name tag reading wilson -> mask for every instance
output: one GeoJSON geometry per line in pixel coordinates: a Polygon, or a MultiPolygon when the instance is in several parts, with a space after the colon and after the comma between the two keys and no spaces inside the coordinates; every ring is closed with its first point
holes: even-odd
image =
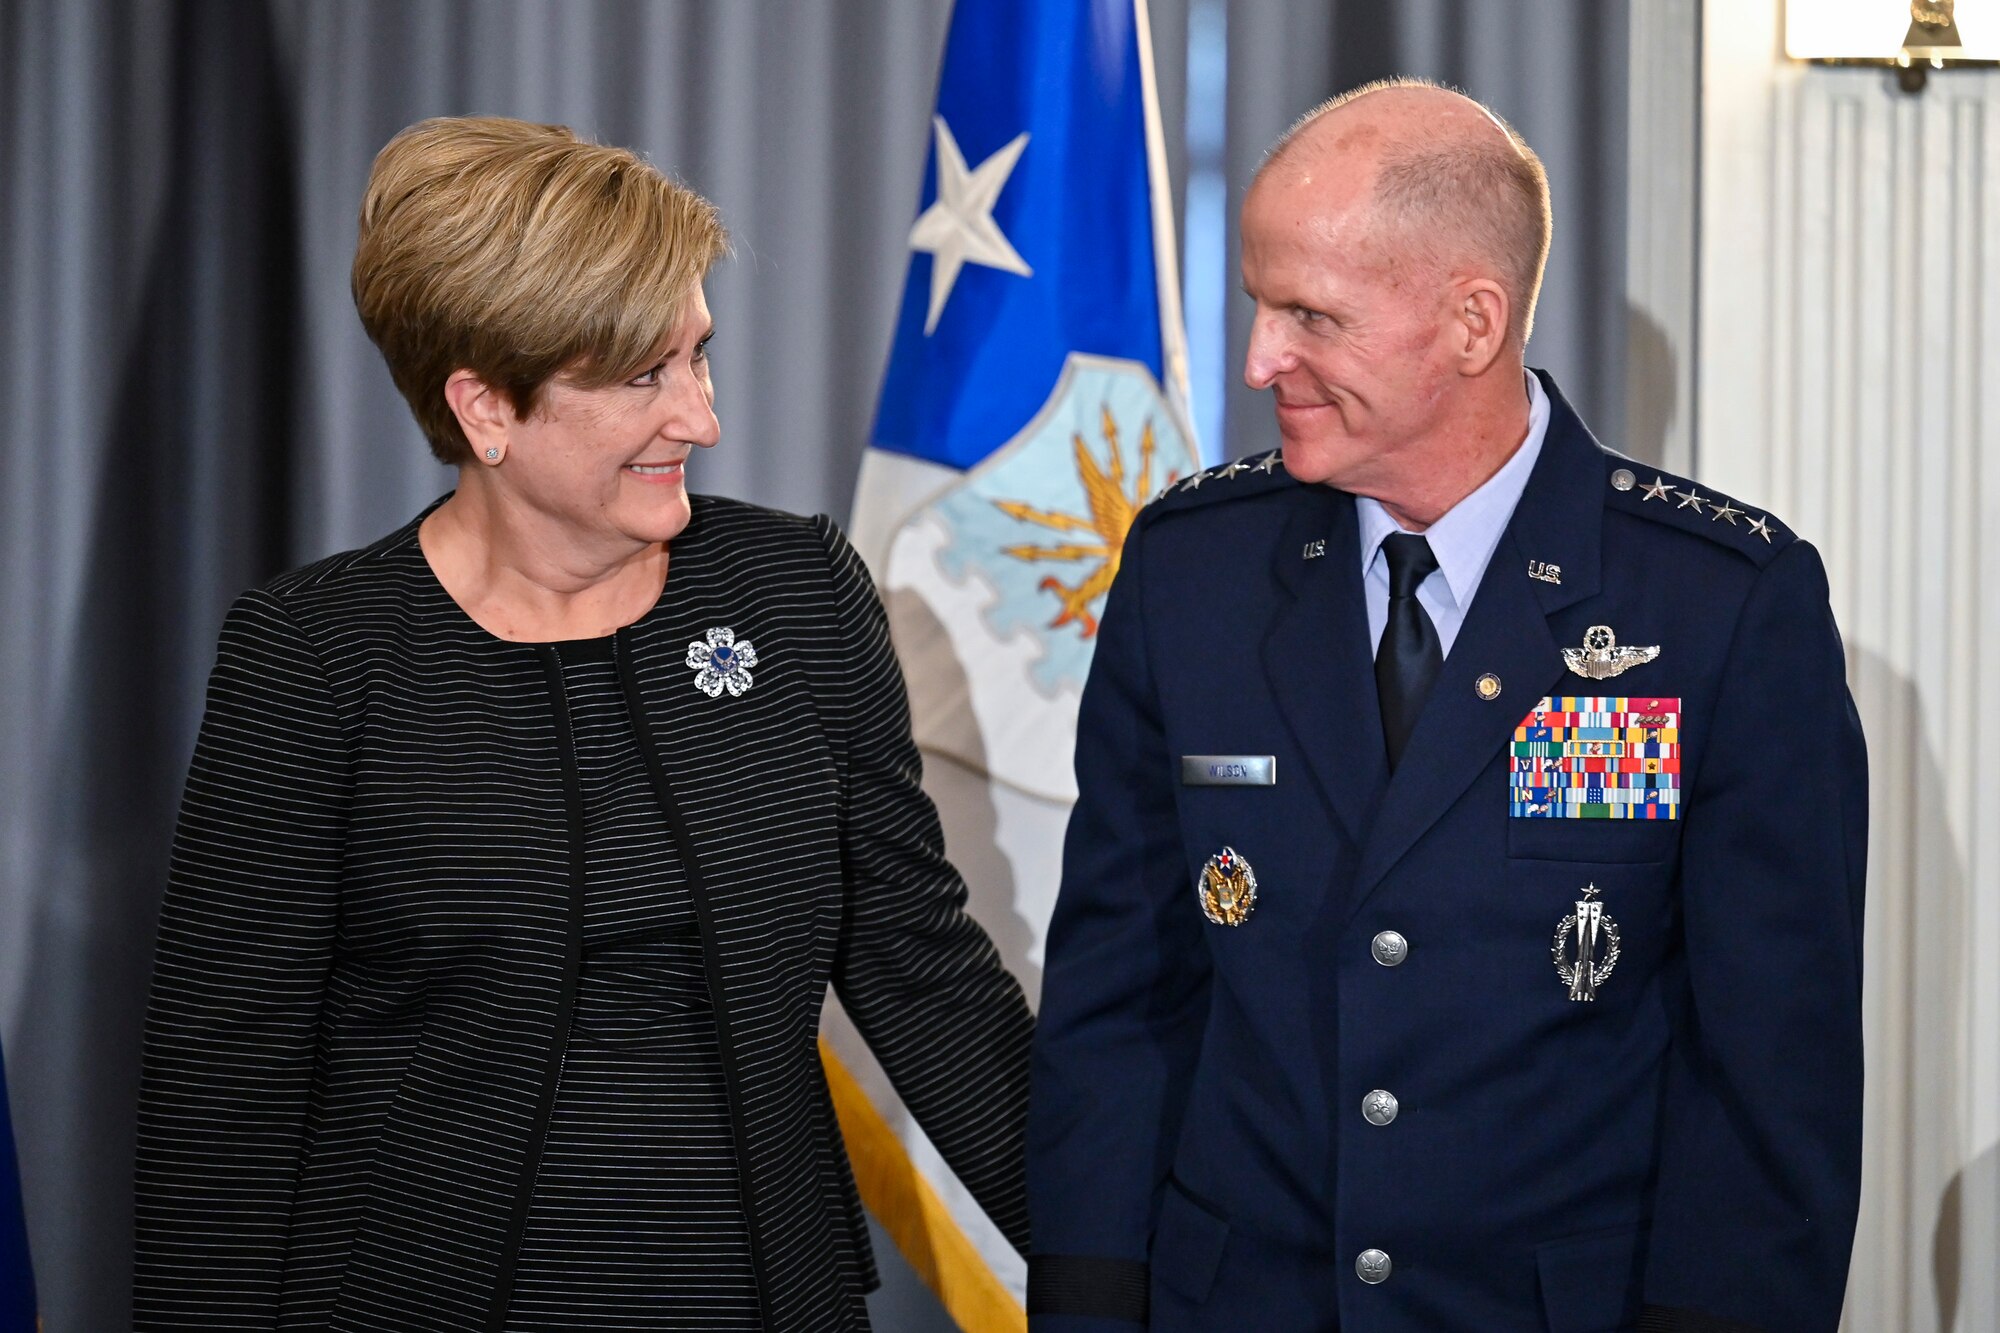
{"type": "Polygon", "coordinates": [[[1275,757],[1270,755],[1184,755],[1181,759],[1181,780],[1183,785],[1198,786],[1275,786],[1275,757]]]}

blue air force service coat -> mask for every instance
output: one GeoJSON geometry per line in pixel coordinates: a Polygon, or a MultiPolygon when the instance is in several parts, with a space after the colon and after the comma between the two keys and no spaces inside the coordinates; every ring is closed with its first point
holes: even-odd
{"type": "Polygon", "coordinates": [[[1146,508],[1129,537],[1082,704],[1076,804],[1047,957],[1030,1111],[1031,1319],[1036,1333],[1249,1329],[1391,1331],[1830,1330],[1837,1324],[1857,1207],[1861,1121],[1860,950],[1866,811],[1865,755],[1819,554],[1773,517],[1602,449],[1545,375],[1553,410],[1544,449],[1393,777],[1386,768],[1351,495],[1289,480],[1276,456],[1211,470],[1146,508]]]}

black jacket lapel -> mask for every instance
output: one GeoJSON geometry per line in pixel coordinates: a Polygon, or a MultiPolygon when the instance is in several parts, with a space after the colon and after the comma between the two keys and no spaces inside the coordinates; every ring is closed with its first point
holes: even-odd
{"type": "Polygon", "coordinates": [[[1277,578],[1291,596],[1279,609],[1263,646],[1263,663],[1278,707],[1293,730],[1321,788],[1348,835],[1358,846],[1366,837],[1387,772],[1358,557],[1358,534],[1353,497],[1321,487],[1302,487],[1277,552],[1277,578]],[[1319,544],[1320,554],[1307,557],[1308,544],[1319,544]],[[1365,682],[1365,688],[1344,688],[1351,681],[1365,682]]]}
{"type": "MultiPolygon", "coordinates": [[[[1356,908],[1392,868],[1447,811],[1510,738],[1518,722],[1567,672],[1548,617],[1598,592],[1601,524],[1606,477],[1604,452],[1546,375],[1541,376],[1552,407],[1542,451],[1513,515],[1485,571],[1472,604],[1366,839],[1352,904],[1356,908]],[[1560,568],[1560,585],[1529,578],[1530,560],[1560,568]],[[1501,693],[1491,700],[1480,697],[1476,682],[1488,673],[1500,679],[1501,693]]],[[[1372,675],[1342,676],[1367,681],[1372,706],[1372,675]]]]}

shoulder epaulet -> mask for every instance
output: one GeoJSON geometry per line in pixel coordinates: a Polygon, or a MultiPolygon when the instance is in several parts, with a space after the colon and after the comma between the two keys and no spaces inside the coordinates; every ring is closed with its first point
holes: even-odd
{"type": "Polygon", "coordinates": [[[1766,511],[1699,488],[1694,482],[1607,452],[1605,462],[1609,492],[1608,507],[1695,534],[1736,551],[1762,567],[1782,549],[1797,539],[1795,534],[1766,511]]]}
{"type": "Polygon", "coordinates": [[[1141,510],[1138,521],[1149,521],[1162,515],[1230,499],[1238,499],[1289,487],[1295,484],[1284,469],[1281,452],[1275,450],[1263,455],[1230,461],[1168,482],[1157,491],[1141,510]]]}

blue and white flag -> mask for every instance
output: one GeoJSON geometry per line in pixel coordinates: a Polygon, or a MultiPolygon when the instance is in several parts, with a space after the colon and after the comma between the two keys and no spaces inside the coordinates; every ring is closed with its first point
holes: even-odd
{"type": "Polygon", "coordinates": [[[8,1098],[4,1059],[0,1056],[0,1333],[33,1333],[37,1326],[36,1304],[8,1098]]]}
{"type": "Polygon", "coordinates": [[[1186,351],[1144,0],[960,0],[950,29],[901,314],[856,500],[855,539],[891,600],[898,645],[911,678],[919,741],[928,750],[953,755],[1025,793],[1065,803],[1075,796],[1070,754],[1076,708],[1103,602],[1133,513],[1164,483],[1201,465],[1185,417],[1186,351]]]}
{"type": "MultiPolygon", "coordinates": [[[[1186,417],[1186,349],[1145,0],[958,0],[948,34],[900,316],[856,499],[852,535],[882,589],[911,695],[914,728],[953,858],[972,888],[972,908],[1035,1000],[1067,813],[1076,795],[1072,762],[1078,704],[1103,606],[1133,516],[1162,487],[1201,466],[1186,417]]],[[[1018,1325],[1025,1266],[942,1165],[836,1008],[826,1023],[829,1071],[864,1195],[876,1216],[966,1329],[1018,1325]]]]}

